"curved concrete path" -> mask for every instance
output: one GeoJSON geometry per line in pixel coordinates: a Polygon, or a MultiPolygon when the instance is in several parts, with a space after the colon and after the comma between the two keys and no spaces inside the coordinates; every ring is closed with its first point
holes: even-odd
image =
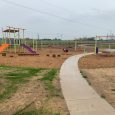
{"type": "MultiPolygon", "coordinates": [[[[74,56],[73,56],[67,59],[63,64],[60,71],[60,79],[62,90],[63,93],[69,110],[70,111],[70,115],[115,115],[115,109],[103,99],[101,98],[87,82],[82,76],[80,73],[78,66],[78,62],[79,58],[80,58],[85,55],[83,54],[78,55],[74,56]]],[[[88,54],[84,54],[86,55],[88,54]]]]}

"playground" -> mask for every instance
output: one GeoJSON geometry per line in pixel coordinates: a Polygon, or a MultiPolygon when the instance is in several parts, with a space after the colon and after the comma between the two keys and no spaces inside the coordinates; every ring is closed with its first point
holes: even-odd
{"type": "Polygon", "coordinates": [[[63,95],[61,91],[59,75],[59,70],[63,62],[69,57],[80,53],[83,52],[83,49],[78,49],[76,52],[74,48],[68,48],[69,52],[65,52],[64,53],[63,48],[57,47],[41,47],[41,43],[39,43],[39,41],[35,39],[27,40],[29,39],[24,39],[24,29],[20,29],[16,28],[8,27],[8,29],[3,30],[3,39],[1,40],[0,53],[0,74],[1,72],[0,79],[0,114],[5,115],[24,115],[32,114],[39,115],[37,114],[50,115],[65,115],[69,114],[63,95]],[[22,36],[21,34],[20,30],[21,32],[22,30],[22,36]]]}
{"type": "Polygon", "coordinates": [[[82,51],[76,52],[73,49],[67,53],[63,52],[63,50],[58,48],[43,48],[38,50],[40,55],[28,55],[20,56],[16,54],[8,53],[4,56],[0,55],[0,62],[1,66],[0,67],[0,72],[2,73],[0,76],[0,84],[1,82],[0,89],[0,112],[4,115],[7,113],[10,115],[14,114],[19,115],[34,113],[35,113],[35,115],[39,114],[48,115],[65,115],[69,114],[63,95],[61,91],[59,75],[59,70],[62,64],[66,59],[72,55],[78,54],[82,51]]]}
{"type": "Polygon", "coordinates": [[[89,85],[92,85],[102,98],[105,98],[114,108],[115,106],[114,94],[115,88],[114,84],[115,64],[114,45],[113,41],[83,41],[79,40],[73,41],[69,41],[62,43],[62,41],[55,42],[50,40],[50,44],[37,39],[29,39],[25,38],[25,29],[11,27],[7,27],[7,29],[2,29],[3,36],[0,42],[1,43],[0,50],[0,72],[2,73],[0,76],[0,114],[5,115],[6,113],[10,113],[6,115],[24,115],[23,114],[27,115],[35,112],[35,115],[43,113],[43,115],[65,115],[69,114],[68,109],[63,96],[61,89],[59,75],[59,71],[64,61],[69,57],[83,53],[94,52],[95,49],[95,54],[84,57],[80,59],[79,63],[79,67],[84,77],[88,81],[89,85]],[[97,53],[97,47],[99,51],[97,53]],[[103,53],[98,53],[101,51],[103,53]]]}
{"type": "Polygon", "coordinates": [[[26,39],[25,38],[25,29],[18,28],[7,26],[9,27],[7,27],[4,29],[2,29],[2,36],[1,43],[0,52],[4,52],[5,50],[5,53],[11,53],[21,55],[39,55],[39,53],[37,53],[38,47],[37,48],[38,44],[38,40],[33,39],[32,42],[30,40],[26,39]]]}
{"type": "Polygon", "coordinates": [[[64,52],[63,49],[65,46],[61,47],[60,46],[54,47],[54,42],[53,45],[42,46],[46,43],[43,44],[42,42],[44,42],[37,39],[26,39],[25,36],[25,29],[10,27],[8,26],[7,28],[2,30],[2,33],[3,37],[1,41],[0,52],[0,64],[2,65],[13,66],[26,67],[43,68],[60,68],[65,59],[73,55],[78,54],[84,51],[84,49],[83,48],[79,48],[75,51],[74,47],[70,48],[67,49],[69,50],[68,52],[64,52]]]}

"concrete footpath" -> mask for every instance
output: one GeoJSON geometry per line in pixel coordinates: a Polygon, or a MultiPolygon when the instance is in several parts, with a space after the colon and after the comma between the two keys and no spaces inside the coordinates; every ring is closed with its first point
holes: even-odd
{"type": "Polygon", "coordinates": [[[96,93],[96,92],[87,82],[82,76],[79,70],[78,66],[78,62],[81,57],[88,54],[82,54],[74,56],[73,56],[67,59],[63,64],[60,71],[60,81],[62,89],[63,94],[67,104],[68,108],[70,112],[70,115],[115,115],[115,109],[108,103],[96,93]]]}

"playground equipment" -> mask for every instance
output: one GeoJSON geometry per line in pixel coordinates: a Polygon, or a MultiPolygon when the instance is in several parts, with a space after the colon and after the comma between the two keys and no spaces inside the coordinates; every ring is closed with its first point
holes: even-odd
{"type": "Polygon", "coordinates": [[[20,53],[26,54],[30,54],[28,53],[32,54],[37,55],[38,41],[36,40],[35,42],[35,39],[31,40],[29,39],[25,39],[25,29],[17,28],[8,26],[5,30],[3,28],[2,31],[2,35],[3,35],[0,49],[0,53],[4,51],[10,52],[13,53],[17,54],[15,53],[22,54],[20,53]]]}
{"type": "Polygon", "coordinates": [[[2,46],[0,46],[0,52],[4,51],[4,50],[10,46],[10,44],[2,44],[2,46]]]}
{"type": "Polygon", "coordinates": [[[25,48],[30,52],[33,54],[36,54],[36,51],[32,51],[34,50],[30,47],[24,44],[21,44],[21,46],[25,48]]]}
{"type": "Polygon", "coordinates": [[[69,51],[67,50],[69,49],[65,48],[62,50],[67,53],[69,51]]]}

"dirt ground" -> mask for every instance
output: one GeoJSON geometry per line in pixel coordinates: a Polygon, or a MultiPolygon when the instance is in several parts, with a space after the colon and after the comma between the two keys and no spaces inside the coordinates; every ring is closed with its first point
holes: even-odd
{"type": "Polygon", "coordinates": [[[81,70],[83,71],[83,75],[84,73],[86,77],[87,75],[87,79],[89,83],[90,83],[99,94],[102,98],[105,98],[115,109],[115,68],[102,68],[98,69],[85,69],[81,70]]]}
{"type": "MultiPolygon", "coordinates": [[[[56,112],[59,112],[57,115],[60,113],[60,115],[69,115],[68,109],[61,91],[60,82],[60,80],[58,76],[53,82],[54,85],[57,90],[57,96],[55,96],[51,98],[49,98],[49,94],[43,83],[39,80],[37,80],[43,77],[45,73],[43,73],[43,75],[34,76],[29,80],[30,82],[23,84],[19,85],[19,87],[17,91],[9,98],[4,100],[5,101],[0,102],[0,114],[3,115],[12,115],[12,114],[21,110],[23,112],[29,111],[35,109],[39,110],[40,109],[45,109],[53,112],[54,114],[55,115],[56,112]],[[23,108],[27,108],[25,109],[23,108]],[[24,109],[24,111],[22,110],[24,109]]],[[[75,52],[74,50],[70,50],[68,53],[64,53],[62,49],[51,48],[45,49],[46,48],[39,50],[40,55],[36,56],[19,56],[12,54],[7,54],[7,56],[4,56],[0,55],[0,65],[5,66],[12,66],[23,67],[42,68],[57,68],[59,69],[64,61],[70,56],[78,54],[82,52],[82,50],[78,50],[75,52]],[[56,57],[52,57],[55,53],[56,57]]],[[[3,84],[6,82],[5,79],[2,79],[3,76],[1,75],[0,83],[3,84]]],[[[8,70],[2,71],[2,67],[0,72],[3,74],[8,72],[9,74],[10,70],[8,70]]],[[[6,90],[2,88],[0,92],[1,95],[2,93],[6,90]]],[[[43,114],[46,115],[48,114],[43,114]]]]}
{"type": "Polygon", "coordinates": [[[99,56],[91,55],[89,56],[83,57],[79,62],[79,66],[81,70],[84,77],[89,83],[97,92],[102,98],[105,98],[115,109],[115,57],[106,57],[98,55],[99,56]]]}
{"type": "MultiPolygon", "coordinates": [[[[45,85],[40,79],[44,77],[44,73],[45,74],[51,70],[49,69],[47,70],[42,70],[42,72],[38,73],[38,75],[31,78],[27,78],[29,81],[22,84],[17,84],[18,88],[18,89],[15,94],[14,92],[11,96],[11,97],[4,100],[0,101],[0,115],[29,115],[27,114],[22,114],[20,113],[31,111],[33,110],[46,111],[46,110],[51,111],[51,115],[55,115],[55,114],[59,112],[60,114],[61,115],[69,115],[69,113],[63,96],[61,92],[60,82],[59,81],[58,74],[56,75],[57,77],[52,81],[53,83],[53,87],[55,87],[55,89],[56,95],[50,96],[51,95],[49,91],[46,87],[45,85]]],[[[13,70],[5,71],[3,72],[8,73],[14,71],[15,67],[13,70]]],[[[44,113],[41,115],[50,115],[49,113],[44,113]]],[[[4,80],[6,78],[2,77],[0,77],[4,80]]],[[[34,115],[34,114],[35,113],[31,114],[34,115]]],[[[4,82],[5,84],[5,81],[4,82]]]]}
{"type": "Polygon", "coordinates": [[[56,49],[51,48],[45,49],[46,48],[39,50],[40,55],[38,56],[16,56],[16,55],[13,57],[11,57],[9,56],[13,54],[10,54],[5,57],[4,58],[1,54],[0,57],[0,64],[3,65],[13,66],[26,67],[44,68],[60,68],[62,64],[65,60],[66,59],[71,56],[77,54],[81,53],[83,51],[79,50],[75,52],[74,50],[71,50],[67,53],[65,53],[61,50],[63,49],[58,49],[54,48],[56,49]],[[51,56],[54,54],[57,56],[55,57],[51,56]],[[50,56],[47,56],[48,55],[50,56]]]}
{"type": "Polygon", "coordinates": [[[110,68],[115,67],[115,56],[109,56],[95,55],[88,55],[90,56],[86,56],[80,59],[79,63],[79,67],[83,69],[88,69],[103,68],[110,68]]]}

